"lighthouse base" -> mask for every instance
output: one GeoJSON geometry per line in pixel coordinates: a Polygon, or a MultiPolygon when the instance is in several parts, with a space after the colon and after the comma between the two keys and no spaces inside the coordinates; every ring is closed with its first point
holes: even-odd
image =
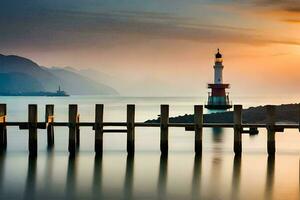
{"type": "Polygon", "coordinates": [[[212,105],[207,104],[209,105],[205,105],[205,108],[212,110],[226,110],[232,108],[232,105],[216,105],[210,104],[212,105]]]}
{"type": "Polygon", "coordinates": [[[232,108],[232,105],[230,101],[229,100],[229,99],[228,95],[222,96],[215,96],[209,95],[207,105],[206,103],[205,108],[213,110],[226,110],[232,108]]]}

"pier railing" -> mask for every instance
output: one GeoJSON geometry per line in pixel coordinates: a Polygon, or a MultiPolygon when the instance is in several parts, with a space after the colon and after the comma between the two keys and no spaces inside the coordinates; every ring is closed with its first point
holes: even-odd
{"type": "Polygon", "coordinates": [[[32,104],[28,105],[28,122],[13,122],[7,121],[7,108],[6,104],[0,104],[0,151],[4,151],[7,146],[7,127],[16,126],[20,129],[27,129],[29,134],[28,141],[29,154],[32,156],[37,156],[37,129],[47,129],[47,142],[48,148],[54,148],[54,127],[61,126],[69,128],[69,135],[68,150],[71,156],[75,154],[80,144],[80,127],[92,127],[95,133],[94,148],[96,154],[102,154],[103,150],[103,133],[123,133],[127,134],[127,150],[128,154],[134,154],[135,150],[135,127],[156,127],[160,128],[160,150],[163,155],[168,153],[169,127],[181,127],[188,131],[194,131],[194,148],[196,154],[202,154],[202,134],[203,128],[233,128],[234,140],[234,145],[233,149],[235,154],[242,154],[242,134],[258,134],[258,128],[267,128],[267,151],[269,155],[275,154],[275,132],[284,132],[284,129],[298,129],[300,132],[300,105],[299,108],[299,123],[291,124],[279,124],[275,123],[275,106],[269,105],[266,110],[267,122],[263,124],[258,124],[242,123],[242,105],[234,105],[234,112],[233,123],[203,123],[203,105],[194,105],[194,123],[169,123],[169,105],[160,105],[160,123],[155,123],[135,122],[135,105],[131,104],[127,106],[127,118],[126,122],[103,122],[104,108],[104,104],[95,104],[95,120],[92,122],[80,122],[80,116],[78,112],[78,106],[75,104],[69,104],[69,113],[68,122],[59,122],[55,121],[54,109],[54,105],[46,105],[45,110],[45,122],[38,122],[38,108],[36,104],[32,104]],[[117,129],[109,129],[104,127],[120,127],[117,129]]]}

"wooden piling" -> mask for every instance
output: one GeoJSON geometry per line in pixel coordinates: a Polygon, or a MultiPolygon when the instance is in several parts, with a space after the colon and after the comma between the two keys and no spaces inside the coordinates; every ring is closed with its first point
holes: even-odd
{"type": "Polygon", "coordinates": [[[131,155],[133,155],[135,150],[135,128],[134,124],[135,120],[135,105],[130,105],[132,104],[128,105],[127,106],[127,153],[131,155]]]}
{"type": "Polygon", "coordinates": [[[7,145],[7,132],[6,123],[5,125],[6,121],[6,104],[0,104],[0,151],[4,151],[6,149],[7,145]]]}
{"type": "Polygon", "coordinates": [[[38,119],[37,112],[37,105],[35,104],[30,104],[28,107],[28,119],[29,141],[28,143],[29,147],[29,155],[32,156],[36,156],[37,154],[37,117],[38,119]]]}
{"type": "Polygon", "coordinates": [[[160,137],[160,149],[162,154],[167,154],[168,152],[168,132],[169,114],[169,105],[161,105],[160,123],[160,128],[161,132],[160,137]]]}
{"type": "Polygon", "coordinates": [[[168,139],[169,127],[182,127],[189,131],[195,131],[195,153],[201,156],[202,148],[202,134],[203,128],[221,127],[230,128],[234,128],[234,151],[236,155],[242,154],[242,134],[258,134],[257,128],[267,128],[267,153],[272,156],[276,153],[275,132],[284,132],[284,129],[300,129],[300,103],[298,106],[298,111],[299,122],[291,124],[290,123],[282,124],[276,124],[276,119],[275,106],[270,105],[266,106],[266,114],[267,118],[265,124],[248,123],[242,124],[242,105],[234,105],[233,119],[234,123],[203,123],[203,105],[194,105],[194,123],[179,123],[173,122],[169,123],[169,105],[161,105],[160,123],[154,122],[147,123],[139,122],[135,122],[135,105],[127,105],[127,122],[103,122],[103,116],[104,104],[96,104],[95,115],[95,122],[83,122],[79,123],[78,106],[75,104],[69,104],[69,122],[54,122],[54,105],[46,105],[45,122],[37,122],[38,109],[36,104],[32,104],[28,105],[28,121],[18,122],[14,121],[6,122],[6,104],[0,104],[0,151],[6,148],[7,143],[6,126],[18,126],[21,130],[28,129],[29,131],[28,147],[30,156],[37,156],[38,147],[37,129],[47,129],[48,147],[54,144],[54,135],[53,126],[69,126],[69,140],[68,149],[71,155],[75,155],[79,142],[79,126],[89,127],[93,126],[95,133],[95,153],[101,155],[103,151],[103,133],[127,133],[127,149],[128,155],[134,154],[135,148],[135,127],[160,127],[160,149],[163,157],[168,155],[168,139]],[[120,127],[126,127],[126,129],[104,129],[103,126],[120,127]]]}
{"type": "Polygon", "coordinates": [[[47,142],[48,148],[52,148],[54,145],[54,128],[52,124],[54,121],[54,105],[46,105],[45,116],[45,121],[47,124],[47,142]]]}
{"type": "Polygon", "coordinates": [[[300,133],[300,104],[298,104],[298,129],[300,133]]]}
{"type": "Polygon", "coordinates": [[[202,152],[202,139],[203,121],[203,106],[201,105],[195,105],[194,108],[194,114],[195,132],[195,151],[196,155],[200,155],[202,152]]]}
{"type": "Polygon", "coordinates": [[[240,155],[242,151],[242,125],[241,127],[242,121],[242,105],[234,105],[234,139],[234,152],[236,155],[240,155]]]}
{"type": "Polygon", "coordinates": [[[70,155],[75,155],[76,151],[76,139],[77,124],[76,124],[78,112],[78,106],[76,104],[72,104],[70,105],[69,106],[69,143],[68,148],[70,155]]]}
{"type": "Polygon", "coordinates": [[[94,128],[95,132],[95,147],[94,145],[96,155],[102,155],[103,149],[103,119],[104,105],[102,104],[96,104],[95,111],[95,124],[94,128]]]}
{"type": "Polygon", "coordinates": [[[267,135],[268,133],[267,140],[267,151],[269,155],[274,155],[276,151],[275,142],[275,106],[271,105],[267,105],[269,106],[266,106],[267,118],[267,135]]]}
{"type": "MultiPolygon", "coordinates": [[[[80,126],[77,124],[76,127],[76,146],[79,147],[80,145],[80,126]]],[[[76,119],[76,123],[78,123],[80,122],[80,116],[81,115],[77,114],[76,119]]]]}

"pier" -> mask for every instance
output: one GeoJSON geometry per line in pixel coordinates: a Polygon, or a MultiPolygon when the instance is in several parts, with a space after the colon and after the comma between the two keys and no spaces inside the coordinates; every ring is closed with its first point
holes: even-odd
{"type": "Polygon", "coordinates": [[[276,109],[274,105],[268,105],[266,114],[268,119],[266,123],[262,124],[257,124],[243,123],[242,118],[242,105],[234,105],[234,119],[233,123],[203,123],[203,105],[194,105],[194,123],[169,123],[169,105],[160,105],[160,123],[135,122],[135,105],[131,104],[127,105],[127,120],[124,122],[107,122],[103,121],[104,109],[104,104],[95,104],[95,120],[92,122],[80,122],[80,116],[78,112],[78,104],[69,104],[68,122],[59,122],[55,121],[54,109],[54,105],[46,105],[45,110],[45,122],[38,122],[38,106],[35,104],[28,105],[28,122],[13,122],[7,121],[7,108],[6,104],[0,104],[0,151],[5,151],[7,147],[7,133],[7,127],[15,126],[22,130],[28,130],[28,148],[30,156],[37,156],[37,151],[38,129],[47,129],[47,142],[48,148],[54,148],[55,127],[68,127],[69,131],[69,135],[68,150],[71,155],[75,155],[80,145],[80,127],[91,127],[94,131],[95,136],[94,147],[95,153],[100,156],[103,152],[103,134],[114,133],[118,133],[127,134],[127,151],[128,155],[133,155],[135,151],[135,127],[155,127],[160,129],[160,150],[162,154],[168,154],[168,149],[169,127],[183,128],[187,131],[193,131],[195,136],[194,139],[194,150],[196,155],[201,155],[202,151],[202,136],[203,128],[232,128],[234,136],[233,150],[236,155],[242,154],[242,134],[258,134],[258,128],[265,128],[267,131],[267,154],[274,155],[276,151],[276,147],[275,136],[277,132],[284,132],[285,129],[298,129],[300,133],[300,105],[299,108],[299,123],[276,123],[275,119],[276,109]]]}

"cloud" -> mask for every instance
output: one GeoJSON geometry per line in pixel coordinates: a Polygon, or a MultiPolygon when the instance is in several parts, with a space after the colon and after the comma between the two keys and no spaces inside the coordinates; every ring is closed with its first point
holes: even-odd
{"type": "Polygon", "coordinates": [[[242,43],[254,45],[261,45],[268,41],[256,35],[254,29],[231,26],[206,24],[187,17],[180,17],[167,13],[158,12],[126,11],[119,10],[117,11],[106,11],[92,12],[62,9],[40,9],[32,11],[29,16],[22,16],[10,19],[0,21],[0,30],[2,34],[0,41],[1,46],[10,45],[22,45],[57,47],[56,45],[64,46],[81,44],[90,45],[99,43],[104,44],[119,42],[120,39],[135,38],[135,40],[144,39],[186,40],[205,43],[215,42],[232,43],[242,43]]]}
{"type": "Polygon", "coordinates": [[[295,41],[291,40],[269,40],[268,42],[276,44],[292,45],[295,45],[300,46],[300,41],[296,41],[295,39],[295,41]]]}
{"type": "MultiPolygon", "coordinates": [[[[126,9],[116,6],[112,9],[108,9],[106,4],[100,9],[96,6],[97,9],[84,9],[78,6],[80,1],[76,0],[72,7],[70,7],[70,1],[64,1],[61,7],[57,8],[56,4],[41,4],[36,3],[18,4],[16,0],[8,1],[3,1],[7,3],[0,3],[0,30],[1,34],[0,41],[0,48],[6,48],[27,47],[49,49],[60,49],[87,46],[91,47],[96,46],[104,48],[125,43],[139,43],[140,41],[155,40],[185,40],[203,43],[234,43],[252,45],[264,45],[277,43],[292,45],[300,45],[297,41],[282,39],[271,38],[262,34],[257,28],[249,28],[240,24],[232,25],[228,23],[222,23],[221,19],[219,23],[211,22],[210,17],[203,14],[195,18],[188,15],[181,15],[166,11],[158,11],[139,9],[126,9]]],[[[273,7],[283,7],[288,5],[283,1],[276,1],[272,4],[267,0],[254,2],[256,6],[263,6],[269,9],[276,9],[273,7]]],[[[295,19],[291,18],[289,23],[295,23],[295,19]]]]}
{"type": "MultiPolygon", "coordinates": [[[[288,16],[300,17],[300,1],[296,0],[254,0],[253,3],[256,8],[262,9],[268,12],[268,11],[280,17],[284,18],[288,16]]],[[[290,22],[288,21],[287,21],[285,22],[290,22]]]]}
{"type": "Polygon", "coordinates": [[[297,19],[283,19],[282,21],[293,24],[300,24],[300,18],[299,20],[297,19]]]}

